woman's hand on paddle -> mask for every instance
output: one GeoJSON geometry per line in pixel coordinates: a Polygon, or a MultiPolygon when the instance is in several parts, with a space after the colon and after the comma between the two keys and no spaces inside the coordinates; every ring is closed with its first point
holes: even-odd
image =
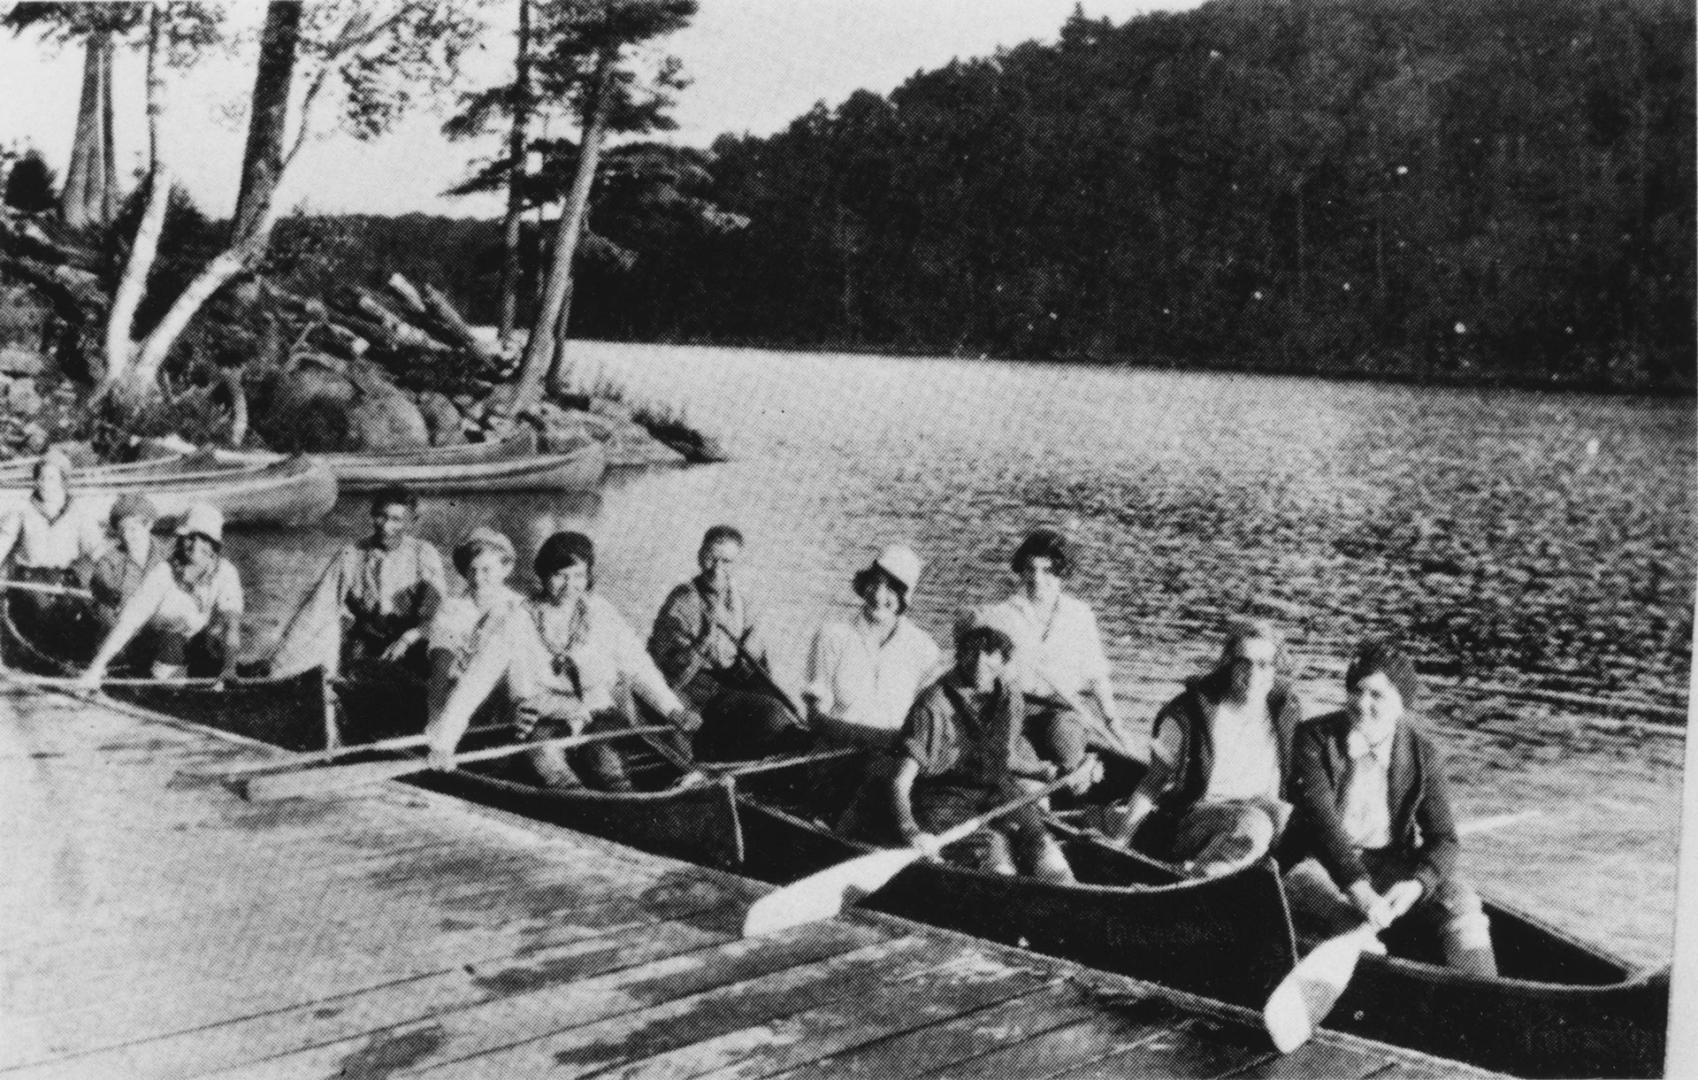
{"type": "Polygon", "coordinates": [[[383,652],[381,659],[386,662],[393,663],[401,661],[406,654],[421,637],[421,633],[415,629],[404,633],[383,652]]]}
{"type": "Polygon", "coordinates": [[[447,745],[433,745],[428,747],[427,759],[432,769],[440,771],[452,771],[456,768],[455,755],[455,747],[447,745]]]}
{"type": "Polygon", "coordinates": [[[1388,923],[1407,913],[1420,899],[1424,892],[1421,882],[1414,879],[1407,879],[1398,882],[1389,887],[1384,894],[1384,900],[1390,912],[1388,923]]]}
{"type": "Polygon", "coordinates": [[[1094,754],[1088,754],[1074,772],[1065,789],[1076,795],[1082,795],[1103,778],[1104,770],[1101,760],[1094,754]]]}
{"type": "Polygon", "coordinates": [[[697,711],[688,707],[681,707],[673,712],[667,719],[680,731],[686,734],[693,734],[701,729],[703,725],[703,719],[697,711]]]}
{"type": "Polygon", "coordinates": [[[71,687],[72,692],[87,695],[92,695],[100,692],[102,683],[106,674],[103,668],[91,667],[78,676],[71,687]]]}

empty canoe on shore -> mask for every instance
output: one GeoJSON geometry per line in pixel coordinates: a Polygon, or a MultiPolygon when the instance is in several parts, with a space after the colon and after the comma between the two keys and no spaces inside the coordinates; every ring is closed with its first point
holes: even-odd
{"type": "MultiPolygon", "coordinates": [[[[568,451],[536,454],[534,434],[524,433],[500,441],[448,447],[396,451],[323,453],[310,455],[335,474],[343,492],[367,492],[400,483],[423,495],[544,491],[591,491],[598,486],[607,468],[606,452],[600,443],[589,441],[568,451]]],[[[221,451],[213,451],[219,461],[252,463],[275,460],[274,454],[221,451]]]]}
{"type": "MultiPolygon", "coordinates": [[[[72,481],[86,483],[104,479],[118,479],[156,474],[182,468],[193,456],[185,452],[171,452],[160,456],[131,462],[113,463],[99,463],[73,467],[72,481]]],[[[0,460],[0,484],[11,486],[33,482],[34,470],[40,459],[35,457],[0,460]]]]}
{"type": "MultiPolygon", "coordinates": [[[[118,474],[72,477],[72,495],[90,503],[103,518],[118,495],[129,493],[147,495],[163,518],[178,517],[199,502],[217,507],[230,525],[291,526],[315,522],[327,514],[337,499],[337,482],[327,469],[309,458],[295,457],[262,464],[226,464],[191,455],[166,467],[118,474]]],[[[0,509],[30,499],[33,489],[28,479],[10,481],[0,478],[0,509]]]]}

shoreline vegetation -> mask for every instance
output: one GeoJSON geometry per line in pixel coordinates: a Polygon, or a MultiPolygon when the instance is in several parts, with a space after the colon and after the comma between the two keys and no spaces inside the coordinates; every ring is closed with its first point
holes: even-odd
{"type": "Polygon", "coordinates": [[[270,3],[260,40],[241,190],[230,221],[209,221],[177,190],[152,138],[143,183],[122,193],[111,156],[111,51],[145,49],[150,130],[166,120],[168,70],[237,44],[216,6],[19,4],[4,26],[83,49],[86,80],[64,183],[37,153],[0,148],[0,406],[0,442],[25,450],[68,433],[101,443],[166,432],[196,441],[261,438],[298,451],[436,445],[534,423],[547,444],[635,431],[693,461],[724,456],[675,403],[629,401],[619,387],[577,385],[572,339],[1048,362],[1668,397],[1698,393],[1698,208],[1693,9],[1679,0],[1489,0],[1454,8],[1400,0],[1213,0],[1185,13],[1145,13],[1120,25],[1073,10],[1052,42],[1032,41],[915,74],[887,95],[861,90],[834,106],[821,102],[774,135],[723,135],[707,150],[652,141],[687,82],[673,57],[647,72],[630,51],[688,25],[697,0],[523,1],[512,83],[468,89],[458,62],[490,29],[468,13],[408,0],[379,9],[355,3],[306,21],[298,4],[270,3]],[[448,192],[506,192],[504,219],[286,213],[275,191],[314,124],[373,139],[426,96],[459,103],[442,130],[451,140],[500,132],[507,145],[448,192]],[[338,87],[341,115],[313,106],[322,87],[338,87]],[[508,347],[469,337],[470,326],[497,326],[508,347]]]}

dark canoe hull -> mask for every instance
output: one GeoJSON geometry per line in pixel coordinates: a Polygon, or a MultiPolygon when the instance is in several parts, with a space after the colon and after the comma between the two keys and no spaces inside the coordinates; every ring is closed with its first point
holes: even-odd
{"type": "Polygon", "coordinates": [[[1663,1075],[1669,1017],[1668,972],[1643,973],[1581,941],[1501,903],[1487,903],[1501,970],[1517,978],[1474,978],[1436,965],[1392,957],[1364,956],[1355,978],[1327,1021],[1328,1026],[1493,1069],[1531,1077],[1638,1077],[1663,1075]]]}
{"type": "Polygon", "coordinates": [[[467,767],[446,775],[432,774],[417,781],[421,786],[633,847],[643,851],[728,870],[736,870],[742,865],[737,803],[725,785],[710,784],[648,792],[620,793],[545,788],[467,767]]]}
{"type": "MultiPolygon", "coordinates": [[[[1294,964],[1295,947],[1282,889],[1270,862],[1214,881],[1171,884],[1059,885],[924,861],[909,867],[865,902],[888,913],[1120,973],[1133,975],[1215,998],[1258,1007],[1294,964]]],[[[742,872],[770,881],[788,882],[872,850],[744,794],[738,801],[746,852],[742,872]]],[[[1071,844],[1067,854],[1083,882],[1138,873],[1135,862],[1110,849],[1071,844]]]]}
{"type": "Polygon", "coordinates": [[[321,672],[315,670],[290,678],[233,680],[217,690],[209,686],[113,685],[105,690],[110,697],[177,718],[262,741],[294,752],[324,748],[327,734],[321,672]]]}

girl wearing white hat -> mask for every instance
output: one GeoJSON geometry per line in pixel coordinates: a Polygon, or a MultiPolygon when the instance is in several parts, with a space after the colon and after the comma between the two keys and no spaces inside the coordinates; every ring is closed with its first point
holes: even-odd
{"type": "Polygon", "coordinates": [[[90,689],[97,688],[115,657],[146,627],[156,632],[159,644],[151,666],[155,678],[189,677],[232,677],[240,644],[240,623],[244,605],[242,584],[235,566],[222,556],[223,515],[214,505],[198,504],[189,509],[176,530],[176,548],[170,559],[152,568],[119,613],[117,620],[80,682],[90,689]]]}
{"type": "Polygon", "coordinates": [[[921,559],[911,548],[898,544],[885,547],[870,565],[853,576],[852,585],[863,604],[854,619],[827,623],[818,630],[811,647],[803,696],[808,703],[811,727],[829,741],[883,749],[892,746],[917,695],[943,668],[941,651],[933,639],[907,617],[908,606],[922,569],[921,559]]]}

